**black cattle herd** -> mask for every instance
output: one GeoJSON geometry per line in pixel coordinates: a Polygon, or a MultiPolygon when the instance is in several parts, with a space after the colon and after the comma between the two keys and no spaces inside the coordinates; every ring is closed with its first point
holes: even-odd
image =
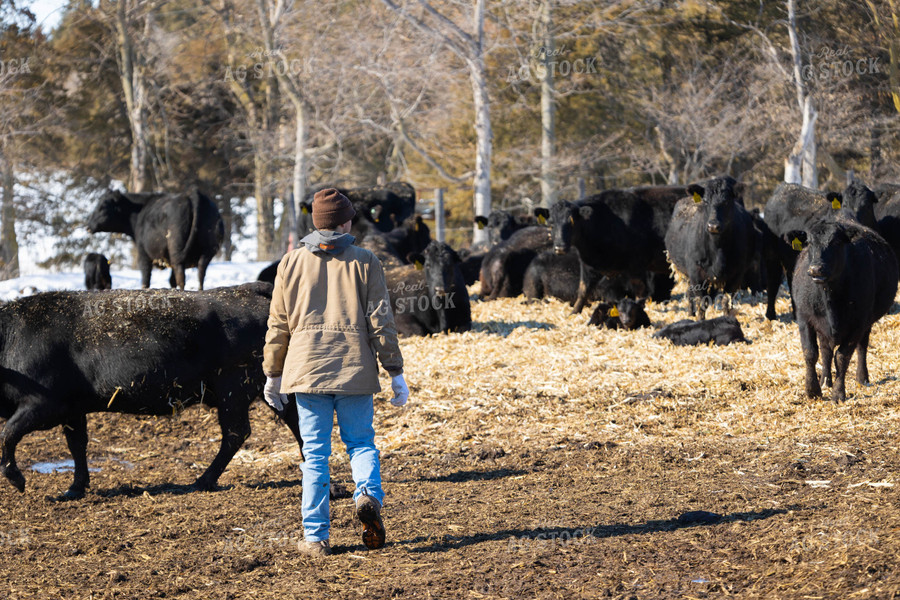
{"type": "MultiPolygon", "coordinates": [[[[472,326],[469,286],[480,280],[482,300],[523,295],[533,300],[554,296],[573,305],[573,314],[593,306],[589,324],[612,329],[652,328],[645,304],[670,300],[674,283],[672,267],[687,277],[690,318],[665,326],[653,334],[679,345],[746,342],[737,319],[731,313],[705,320],[710,295],[728,299],[741,293],[768,294],[766,318],[776,319],[775,298],[785,278],[798,326],[806,365],[805,390],[809,397],[822,396],[822,385],[833,385],[832,399],[838,402],[846,398],[845,377],[853,352],[857,353],[857,381],[868,383],[867,351],[872,325],[891,309],[897,291],[900,244],[900,185],[884,185],[872,190],[855,180],[840,193],[815,191],[791,184],[780,184],[761,213],[744,208],[742,186],[727,176],[687,186],[650,186],[607,190],[576,202],[562,201],[519,217],[497,210],[475,222],[487,231],[487,244],[457,251],[432,239],[423,217],[415,215],[415,191],[407,182],[343,190],[357,208],[352,231],[359,245],[373,251],[383,263],[397,326],[402,336],[468,331],[472,326]],[[815,369],[821,354],[821,376],[815,369]]],[[[59,498],[81,498],[88,484],[86,414],[103,411],[143,414],[170,414],[198,402],[217,408],[222,435],[219,453],[194,486],[211,489],[250,432],[249,405],[262,394],[261,353],[277,261],[262,271],[257,282],[202,292],[204,272],[223,241],[223,223],[213,202],[197,190],[182,193],[106,193],[87,220],[89,232],[120,232],[134,238],[144,288],[149,287],[152,265],[171,268],[170,285],[182,290],[113,290],[107,258],[91,253],[84,260],[86,289],[98,291],[40,293],[0,305],[0,415],[6,422],[0,434],[0,470],[20,492],[26,481],[15,460],[16,445],[29,432],[61,425],[75,465],[73,485],[59,498]],[[185,269],[197,266],[201,291],[184,293],[185,269]]],[[[295,407],[290,404],[280,416],[301,445],[295,407]]],[[[309,202],[302,205],[298,218],[302,235],[312,230],[309,202]]]]}

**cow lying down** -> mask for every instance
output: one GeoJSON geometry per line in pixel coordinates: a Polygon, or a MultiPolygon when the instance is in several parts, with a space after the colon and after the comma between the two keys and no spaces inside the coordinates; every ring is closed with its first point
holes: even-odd
{"type": "MultiPolygon", "coordinates": [[[[15,461],[16,444],[28,433],[61,425],[75,465],[73,482],[63,498],[82,497],[89,482],[86,452],[88,438],[86,413],[107,411],[123,413],[165,415],[199,402],[217,408],[222,437],[218,454],[194,485],[200,489],[211,489],[250,432],[249,404],[261,394],[265,381],[260,362],[272,288],[269,284],[254,283],[202,292],[183,292],[167,290],[123,290],[104,292],[51,292],[38,294],[0,305],[0,417],[7,420],[0,434],[0,470],[19,491],[25,490],[25,479],[15,461]]],[[[281,414],[299,442],[295,404],[288,404],[294,415],[281,414]]]]}
{"type": "Polygon", "coordinates": [[[704,345],[712,342],[716,345],[725,345],[736,342],[747,342],[744,336],[739,323],[734,316],[723,316],[717,318],[701,321],[683,320],[667,325],[654,334],[653,338],[666,338],[676,345],[704,345]]]}

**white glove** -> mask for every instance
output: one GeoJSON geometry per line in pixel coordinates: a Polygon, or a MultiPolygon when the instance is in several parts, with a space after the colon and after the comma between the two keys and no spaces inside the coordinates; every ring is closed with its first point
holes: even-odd
{"type": "Polygon", "coordinates": [[[409,390],[402,374],[400,374],[392,377],[391,384],[392,391],[394,392],[394,396],[390,401],[393,406],[400,407],[405,405],[409,396],[409,390]]]}
{"type": "Polygon", "coordinates": [[[287,395],[280,393],[282,377],[278,376],[279,377],[267,377],[266,383],[264,389],[264,397],[267,403],[279,412],[283,411],[288,402],[287,395]]]}

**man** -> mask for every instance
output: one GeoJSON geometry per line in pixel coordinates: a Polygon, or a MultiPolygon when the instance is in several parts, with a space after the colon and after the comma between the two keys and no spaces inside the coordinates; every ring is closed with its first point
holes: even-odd
{"type": "Polygon", "coordinates": [[[296,394],[304,460],[302,468],[302,514],[305,539],[298,544],[301,552],[316,556],[330,555],[329,465],[333,416],[336,412],[340,435],[347,448],[356,489],[353,495],[358,516],[364,527],[362,539],[368,549],[383,547],[386,533],[380,514],[384,495],[381,484],[379,453],[374,444],[373,393],[380,391],[376,358],[392,377],[393,405],[404,406],[409,393],[402,374],[403,364],[382,265],[372,252],[352,245],[356,238],[348,234],[355,211],[349,200],[335,189],[326,189],[314,194],[312,217],[316,231],[303,238],[301,247],[284,255],[277,268],[265,342],[263,368],[267,378],[265,398],[276,410],[281,411],[290,393],[296,394]]]}

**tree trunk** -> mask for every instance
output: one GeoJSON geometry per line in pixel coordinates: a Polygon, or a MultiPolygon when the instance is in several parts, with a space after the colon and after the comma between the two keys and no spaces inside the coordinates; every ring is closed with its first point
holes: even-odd
{"type": "MultiPolygon", "coordinates": [[[[484,66],[483,56],[479,56],[474,60],[469,62],[470,76],[473,88],[475,115],[476,143],[476,160],[474,182],[474,208],[476,216],[488,216],[491,211],[491,174],[492,134],[487,82],[484,66]]],[[[476,225],[473,230],[473,244],[477,244],[487,242],[487,231],[483,229],[478,229],[476,225]]]]}
{"type": "MultiPolygon", "coordinates": [[[[147,112],[147,93],[143,60],[135,51],[133,38],[129,30],[126,11],[128,3],[124,0],[118,0],[116,8],[116,34],[118,46],[120,75],[132,137],[129,184],[128,189],[133,192],[142,192],[148,190],[148,175],[149,153],[146,130],[147,112]]],[[[149,17],[146,17],[145,29],[149,29],[149,17]]]]}
{"type": "Polygon", "coordinates": [[[300,206],[305,200],[307,193],[308,167],[308,160],[306,155],[307,145],[307,117],[305,105],[299,99],[295,101],[291,98],[294,104],[296,121],[295,154],[293,173],[293,197],[292,210],[293,244],[297,244],[300,238],[299,225],[300,206]]]}
{"type": "Polygon", "coordinates": [[[788,29],[791,46],[793,69],[793,75],[799,108],[802,113],[802,123],[800,136],[785,164],[784,182],[801,184],[812,189],[818,189],[818,177],[816,164],[815,122],[817,117],[817,113],[811,98],[806,89],[801,75],[802,61],[796,24],[796,0],[787,0],[788,16],[788,29]]]}
{"type": "Polygon", "coordinates": [[[275,259],[274,238],[275,221],[274,216],[274,202],[267,188],[268,174],[267,163],[261,152],[257,151],[254,155],[254,193],[256,201],[257,217],[257,261],[270,261],[275,259]]]}
{"type": "Polygon", "coordinates": [[[554,177],[555,147],[555,118],[556,106],[554,94],[553,74],[550,67],[551,59],[555,45],[555,41],[552,32],[552,0],[543,0],[541,18],[543,53],[542,61],[544,68],[544,72],[541,83],[541,106],[542,128],[541,161],[541,177],[542,207],[549,208],[556,200],[556,186],[554,177]]]}
{"type": "Polygon", "coordinates": [[[0,279],[4,280],[19,277],[18,245],[15,228],[16,217],[14,199],[14,187],[15,181],[13,163],[5,156],[0,154],[0,161],[2,161],[2,207],[0,207],[0,279]]]}

